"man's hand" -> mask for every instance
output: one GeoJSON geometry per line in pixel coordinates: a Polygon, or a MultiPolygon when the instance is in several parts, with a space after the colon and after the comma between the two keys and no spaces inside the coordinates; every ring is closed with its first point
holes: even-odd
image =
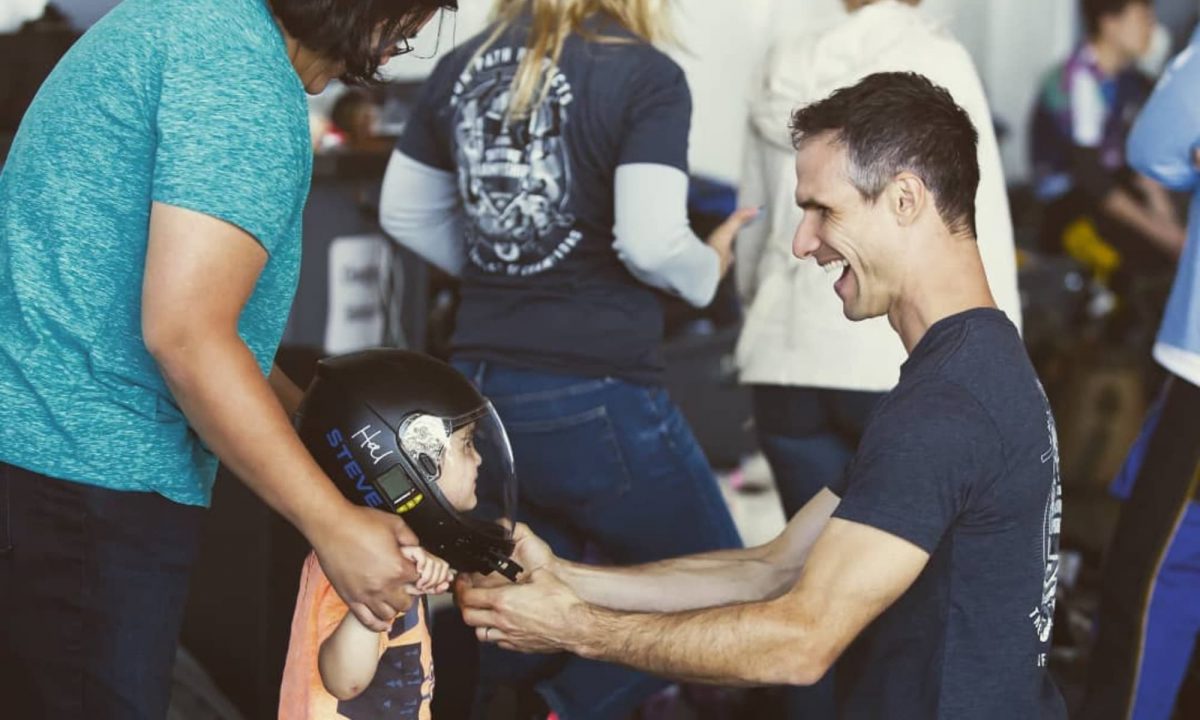
{"type": "Polygon", "coordinates": [[[465,622],[476,629],[477,638],[482,642],[493,643],[504,649],[530,653],[543,653],[574,649],[590,624],[581,619],[587,612],[587,605],[554,575],[543,568],[533,571],[522,584],[493,587],[473,587],[470,579],[456,583],[456,598],[465,622]]]}
{"type": "Polygon", "coordinates": [[[706,241],[707,245],[718,253],[720,261],[720,276],[724,277],[733,263],[733,242],[739,230],[758,215],[760,208],[748,207],[738,209],[729,215],[727,219],[710,234],[706,241]]]}
{"type": "Polygon", "coordinates": [[[525,570],[521,580],[527,580],[536,570],[545,569],[553,573],[559,560],[547,543],[539,537],[524,523],[517,523],[514,528],[513,537],[514,542],[513,559],[525,570]]]}
{"type": "MultiPolygon", "coordinates": [[[[533,533],[531,529],[523,523],[516,523],[513,532],[514,547],[511,558],[524,569],[518,582],[526,582],[538,569],[544,569],[551,573],[557,573],[559,560],[547,543],[533,533]]],[[[496,572],[487,575],[473,574],[469,577],[470,585],[477,588],[500,587],[511,584],[506,578],[496,572]]]]}
{"type": "Polygon", "coordinates": [[[358,619],[367,627],[380,632],[386,631],[398,613],[409,602],[404,588],[419,578],[416,566],[402,555],[401,545],[417,545],[419,540],[400,517],[374,508],[356,506],[347,503],[341,509],[330,513],[326,521],[311,532],[309,537],[323,569],[335,589],[358,619]]]}
{"type": "Polygon", "coordinates": [[[1182,227],[1169,191],[1162,185],[1150,178],[1139,173],[1135,175],[1136,181],[1143,194],[1146,204],[1156,216],[1166,221],[1182,227]]]}

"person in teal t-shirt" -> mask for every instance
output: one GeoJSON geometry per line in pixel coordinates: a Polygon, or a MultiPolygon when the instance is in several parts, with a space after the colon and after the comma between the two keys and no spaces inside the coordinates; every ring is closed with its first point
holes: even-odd
{"type": "Polygon", "coordinates": [[[416,573],[398,546],[417,542],[400,519],[346,502],[304,450],[287,420],[301,393],[273,364],[299,274],[301,221],[312,165],[305,92],[320,92],[332,77],[366,82],[442,8],[455,9],[456,0],[125,0],[80,39],[50,74],[23,119],[0,177],[0,669],[0,698],[14,718],[164,717],[172,663],[203,506],[207,506],[219,460],[308,537],[337,591],[365,624],[384,628],[416,573]]]}

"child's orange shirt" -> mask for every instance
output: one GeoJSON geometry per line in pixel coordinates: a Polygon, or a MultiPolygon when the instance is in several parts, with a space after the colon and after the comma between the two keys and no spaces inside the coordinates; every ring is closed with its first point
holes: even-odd
{"type": "Polygon", "coordinates": [[[304,564],[292,624],[288,651],[281,689],[279,720],[429,720],[434,681],[431,640],[427,622],[427,609],[424,597],[416,598],[407,612],[396,618],[390,631],[379,635],[379,665],[371,684],[353,700],[340,701],[326,690],[319,674],[318,659],[320,646],[335,630],[350,610],[336,593],[320,566],[314,553],[310,553],[304,564]]]}

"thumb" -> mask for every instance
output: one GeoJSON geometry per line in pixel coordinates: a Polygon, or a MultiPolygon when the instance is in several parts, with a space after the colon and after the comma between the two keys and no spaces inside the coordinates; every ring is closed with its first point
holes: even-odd
{"type": "Polygon", "coordinates": [[[746,224],[755,219],[761,211],[760,207],[749,206],[737,209],[727,217],[724,223],[728,227],[735,232],[746,224]]]}
{"type": "Polygon", "coordinates": [[[757,217],[760,211],[759,207],[745,207],[734,211],[709,235],[709,243],[729,244],[731,245],[736,235],[742,227],[757,217]]]}

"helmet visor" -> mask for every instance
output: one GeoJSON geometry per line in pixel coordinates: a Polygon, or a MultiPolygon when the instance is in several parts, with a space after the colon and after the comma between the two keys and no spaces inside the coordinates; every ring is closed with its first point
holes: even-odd
{"type": "Polygon", "coordinates": [[[464,512],[463,506],[470,503],[471,507],[465,509],[470,520],[493,532],[499,531],[505,540],[510,540],[517,509],[518,493],[512,448],[503,425],[490,401],[477,413],[452,420],[450,440],[443,456],[441,475],[434,486],[460,513],[464,512]],[[468,498],[464,489],[468,483],[463,479],[469,476],[473,477],[473,498],[468,498]]]}
{"type": "Polygon", "coordinates": [[[491,404],[487,403],[476,411],[456,418],[439,418],[432,416],[419,416],[400,429],[400,442],[402,450],[425,480],[425,485],[443,507],[478,532],[501,541],[510,541],[517,505],[517,488],[512,449],[502,423],[491,404]]]}

